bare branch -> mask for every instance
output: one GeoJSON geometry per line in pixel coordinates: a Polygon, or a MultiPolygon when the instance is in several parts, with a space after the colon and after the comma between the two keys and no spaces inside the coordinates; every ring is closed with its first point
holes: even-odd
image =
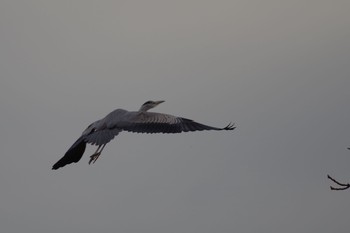
{"type": "Polygon", "coordinates": [[[329,179],[338,185],[342,187],[336,187],[330,186],[330,189],[333,190],[345,190],[349,188],[350,188],[350,184],[349,183],[345,184],[346,183],[341,183],[333,178],[329,175],[327,175],[328,180],[329,179]]]}

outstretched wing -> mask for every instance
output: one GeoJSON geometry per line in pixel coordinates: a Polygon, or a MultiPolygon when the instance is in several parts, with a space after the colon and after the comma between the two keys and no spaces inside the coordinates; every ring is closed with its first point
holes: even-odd
{"type": "Polygon", "coordinates": [[[131,132],[144,133],[177,133],[193,131],[214,130],[231,130],[235,129],[234,124],[229,124],[223,128],[219,128],[206,125],[199,123],[189,119],[174,116],[166,114],[151,112],[143,112],[141,113],[133,112],[122,122],[117,125],[120,129],[131,132]]]}
{"type": "Polygon", "coordinates": [[[84,153],[86,147],[86,143],[84,139],[84,136],[81,136],[68,150],[62,158],[57,162],[53,165],[52,169],[55,170],[66,165],[74,162],[75,163],[79,161],[84,153]]]}
{"type": "Polygon", "coordinates": [[[99,146],[105,144],[106,144],[112,140],[121,130],[117,128],[112,129],[106,128],[98,130],[95,129],[93,124],[91,124],[83,133],[83,135],[72,145],[61,159],[53,165],[52,169],[55,170],[68,164],[78,162],[82,157],[85,151],[86,145],[88,143],[99,146]]]}

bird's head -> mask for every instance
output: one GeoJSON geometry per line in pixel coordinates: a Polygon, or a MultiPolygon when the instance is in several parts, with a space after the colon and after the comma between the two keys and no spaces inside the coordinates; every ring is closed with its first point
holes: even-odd
{"type": "Polygon", "coordinates": [[[141,107],[139,111],[148,111],[150,109],[155,107],[164,102],[166,101],[162,100],[160,101],[148,101],[144,103],[141,107]]]}

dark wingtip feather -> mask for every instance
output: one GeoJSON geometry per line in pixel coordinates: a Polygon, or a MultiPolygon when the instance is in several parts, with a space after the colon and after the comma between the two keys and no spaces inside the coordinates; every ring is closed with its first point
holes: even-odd
{"type": "Polygon", "coordinates": [[[222,129],[225,130],[234,130],[236,128],[234,123],[232,123],[230,122],[227,126],[222,129]]]}
{"type": "Polygon", "coordinates": [[[61,167],[63,167],[66,165],[74,162],[75,163],[79,161],[84,153],[86,146],[86,142],[81,138],[79,138],[65,154],[60,160],[53,165],[52,170],[56,170],[61,167]]]}

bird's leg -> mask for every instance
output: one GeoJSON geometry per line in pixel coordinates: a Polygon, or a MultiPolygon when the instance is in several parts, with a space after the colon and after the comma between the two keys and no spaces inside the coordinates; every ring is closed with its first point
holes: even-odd
{"type": "Polygon", "coordinates": [[[106,144],[104,144],[102,145],[100,145],[95,152],[95,153],[90,156],[89,164],[91,164],[92,161],[94,164],[99,157],[106,144]],[[102,148],[100,147],[102,146],[102,148]]]}
{"type": "Polygon", "coordinates": [[[90,157],[89,163],[90,165],[92,161],[95,160],[95,157],[98,156],[98,150],[102,147],[100,146],[102,145],[98,146],[97,151],[96,149],[95,153],[93,153],[90,157]]]}

